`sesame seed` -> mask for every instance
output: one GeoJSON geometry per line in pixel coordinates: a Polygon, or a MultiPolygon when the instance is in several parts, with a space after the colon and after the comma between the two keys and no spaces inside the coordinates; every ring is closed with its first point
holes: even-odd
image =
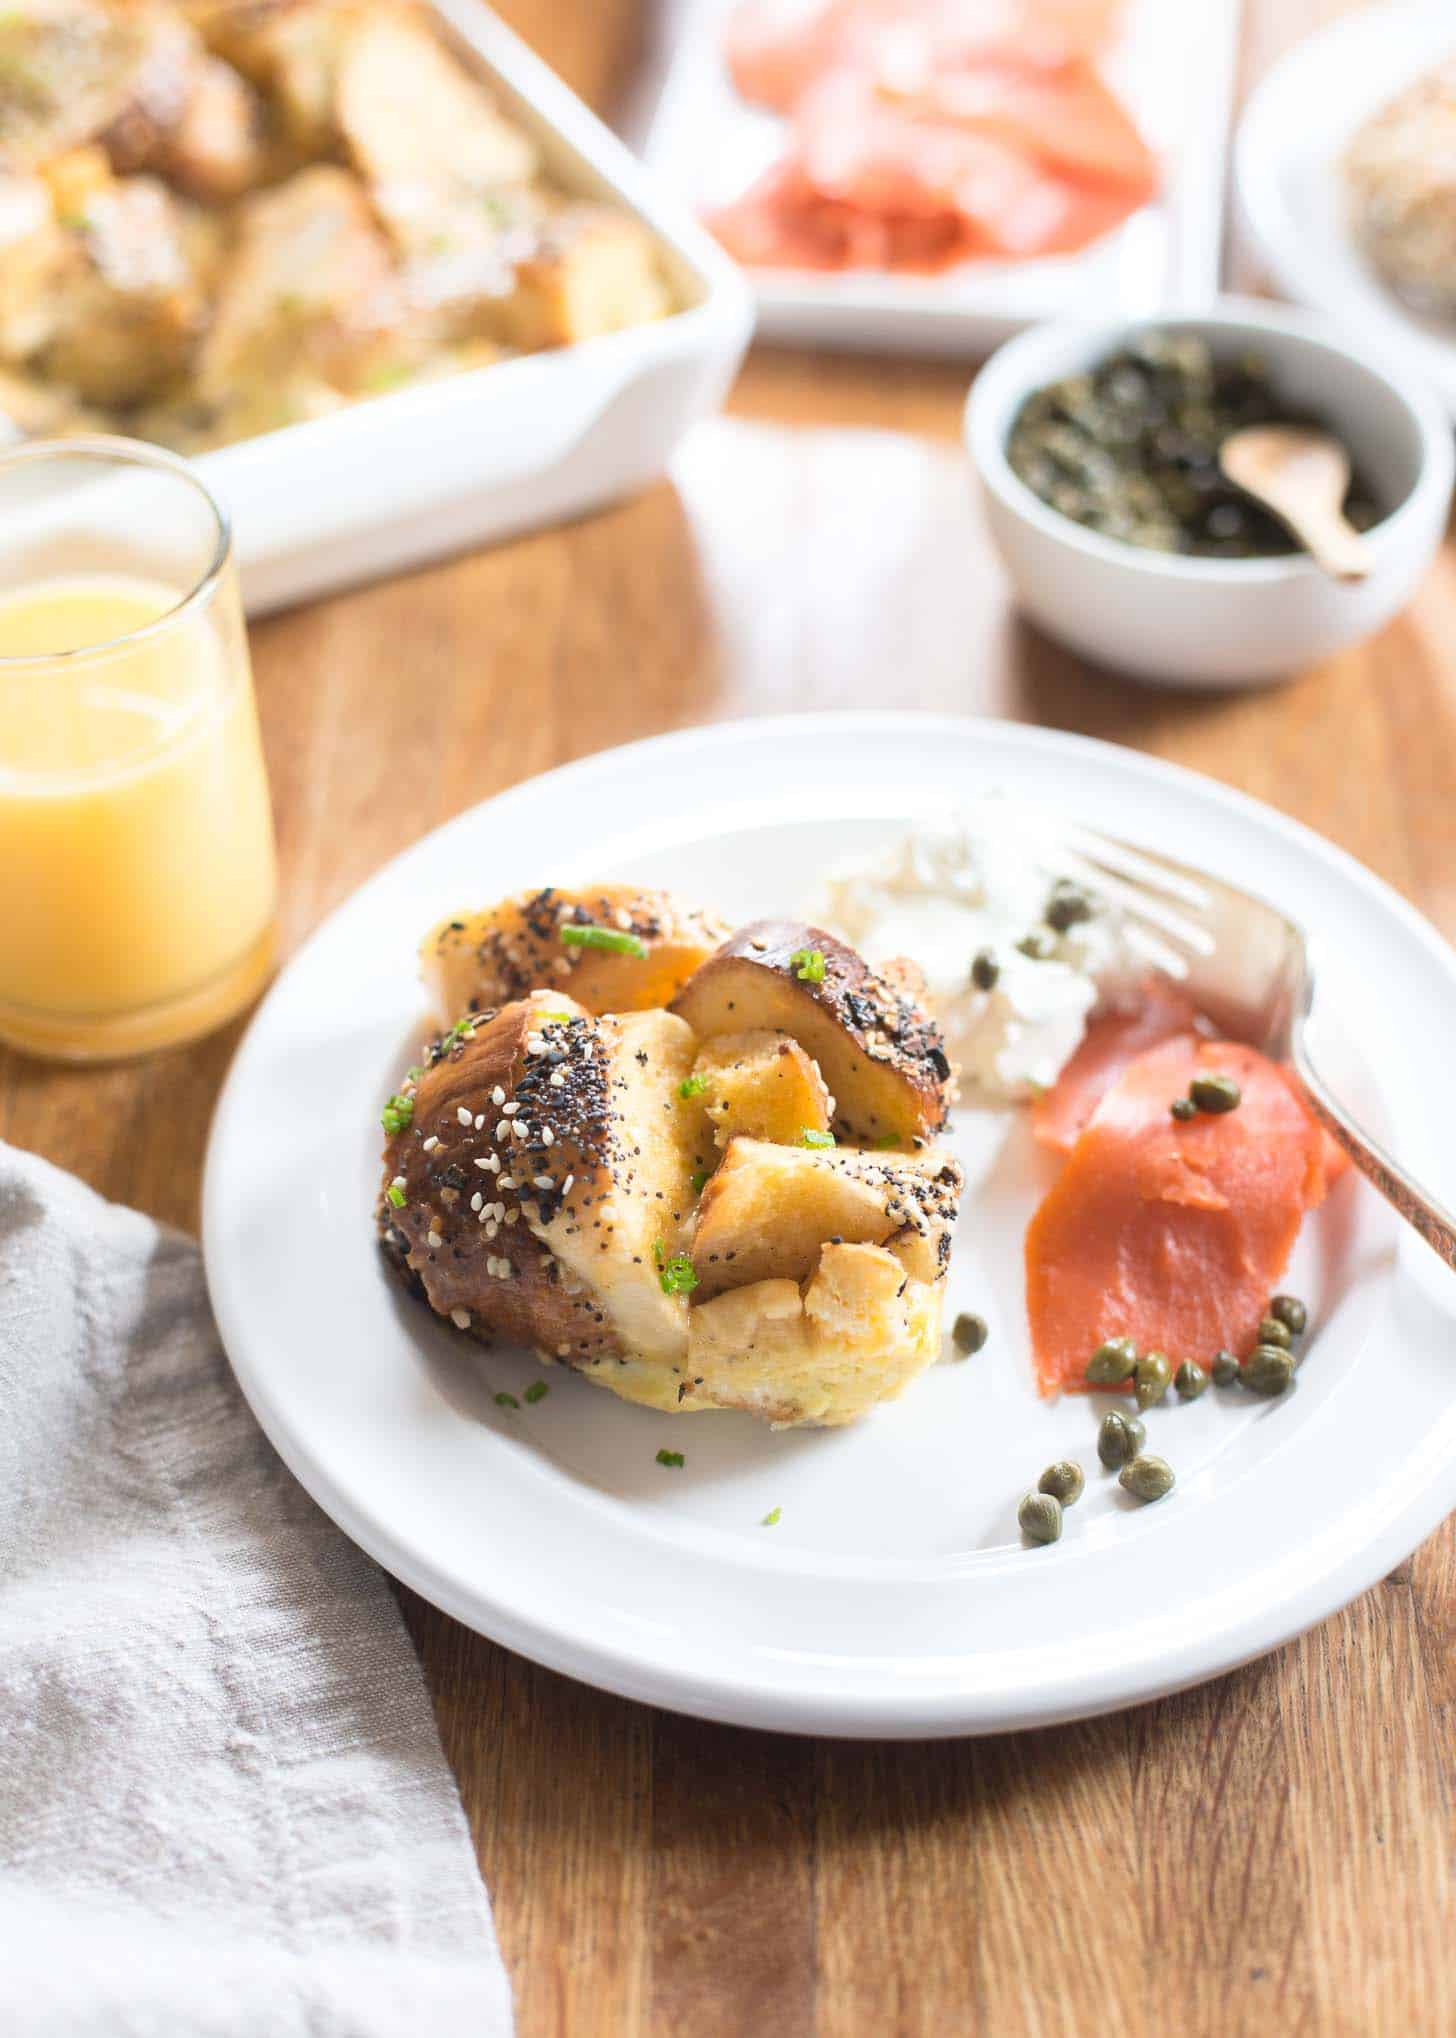
{"type": "Polygon", "coordinates": [[[519,1102],[515,1101],[511,1101],[503,1106],[503,1116],[508,1118],[518,1114],[520,1107],[519,1102]]]}
{"type": "Polygon", "coordinates": [[[432,1250],[439,1250],[443,1244],[442,1236],[432,1228],[427,1235],[427,1245],[432,1250]]]}
{"type": "Polygon", "coordinates": [[[502,1174],[499,1179],[499,1185],[502,1189],[513,1190],[518,1187],[518,1182],[515,1176],[508,1174],[502,1174]]]}
{"type": "Polygon", "coordinates": [[[474,1129],[478,1131],[482,1130],[485,1123],[484,1114],[477,1114],[473,1121],[474,1129]]]}
{"type": "Polygon", "coordinates": [[[498,1263],[501,1279],[508,1279],[512,1277],[513,1269],[511,1261],[507,1258],[502,1258],[498,1263]]]}
{"type": "Polygon", "coordinates": [[[451,1311],[451,1319],[458,1329],[464,1330],[469,1328],[472,1320],[470,1311],[463,1307],[457,1307],[451,1311]]]}
{"type": "Polygon", "coordinates": [[[498,1155],[492,1154],[485,1157],[479,1164],[492,1173],[500,1174],[500,1160],[498,1155]]]}
{"type": "Polygon", "coordinates": [[[554,1186],[553,1178],[548,1174],[533,1176],[532,1185],[539,1190],[548,1191],[554,1186]]]}
{"type": "Polygon", "coordinates": [[[403,1174],[397,1174],[393,1179],[392,1186],[401,1187],[405,1186],[405,1178],[403,1174]]]}
{"type": "Polygon", "coordinates": [[[473,1212],[479,1212],[483,1205],[484,1199],[481,1192],[477,1192],[472,1196],[470,1206],[473,1212]]]}
{"type": "Polygon", "coordinates": [[[492,1163],[496,1169],[499,1164],[496,1156],[492,1155],[474,1157],[474,1165],[484,1171],[492,1171],[492,1163]]]}
{"type": "Polygon", "coordinates": [[[497,1123],[495,1130],[495,1136],[497,1140],[503,1140],[507,1137],[509,1130],[509,1120],[503,1119],[497,1123]]]}
{"type": "Polygon", "coordinates": [[[542,1146],[548,1148],[554,1144],[555,1138],[554,1129],[548,1125],[542,1128],[540,1137],[542,1146]]]}
{"type": "Polygon", "coordinates": [[[624,932],[630,932],[632,928],[632,920],[630,912],[625,908],[617,908],[614,916],[617,927],[624,932]]]}
{"type": "Polygon", "coordinates": [[[561,1192],[563,1197],[569,1194],[574,1184],[575,1178],[573,1173],[569,1173],[563,1182],[561,1192]]]}
{"type": "Polygon", "coordinates": [[[564,1088],[566,1083],[565,1075],[558,1069],[551,1074],[548,1080],[551,1087],[564,1088]]]}
{"type": "Polygon", "coordinates": [[[503,1221],[508,1225],[512,1225],[518,1222],[520,1214],[518,1209],[513,1208],[508,1210],[503,1221]]]}
{"type": "Polygon", "coordinates": [[[497,1085],[492,1089],[492,1102],[498,1107],[503,1105],[507,1099],[503,1086],[497,1085]]]}
{"type": "Polygon", "coordinates": [[[432,1135],[423,1141],[423,1151],[427,1152],[431,1152],[438,1146],[439,1142],[438,1136],[432,1135]]]}
{"type": "Polygon", "coordinates": [[[499,1225],[497,1221],[492,1219],[485,1224],[485,1236],[487,1240],[492,1240],[498,1235],[499,1225]]]}
{"type": "Polygon", "coordinates": [[[525,1121],[520,1119],[511,1121],[511,1131],[516,1140],[526,1140],[529,1135],[529,1130],[525,1121]]]}
{"type": "Polygon", "coordinates": [[[526,1045],[527,1051],[531,1056],[538,1057],[546,1052],[546,1044],[540,1033],[527,1036],[526,1045]]]}
{"type": "Polygon", "coordinates": [[[461,1126],[468,1128],[472,1126],[473,1120],[472,1114],[464,1105],[457,1106],[457,1119],[461,1126]]]}

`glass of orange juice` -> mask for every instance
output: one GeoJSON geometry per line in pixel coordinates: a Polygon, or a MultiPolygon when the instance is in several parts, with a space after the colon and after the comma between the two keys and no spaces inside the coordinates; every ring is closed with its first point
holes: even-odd
{"type": "Polygon", "coordinates": [[[179,1044],[223,1023],[255,995],[273,967],[276,870],[272,820],[227,518],[192,469],[174,456],[121,438],[83,438],[25,446],[0,458],[0,1039],[27,1050],[79,1061],[110,1059],[179,1044]]]}

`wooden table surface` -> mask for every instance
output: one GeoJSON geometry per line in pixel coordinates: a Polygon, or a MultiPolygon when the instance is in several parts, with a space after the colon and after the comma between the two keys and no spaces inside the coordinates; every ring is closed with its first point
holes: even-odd
{"type": "MultiPolygon", "coordinates": [[[[494,1901],[524,2038],[770,2038],[1043,2033],[1447,2033],[1455,2031],[1456,1537],[1448,1526],[1377,1589],[1300,1641],[1198,1691],[1094,1723],[976,1742],[877,1746],[726,1731],[601,1695],[519,1660],[403,1594],[494,1901]]],[[[1016,621],[967,491],[955,441],[966,372],[955,366],[821,359],[763,350],[748,365],[729,410],[687,448],[674,479],[607,515],[292,613],[254,631],[254,653],[285,873],[284,938],[292,946],[377,865],[437,821],[546,766],[659,730],[759,712],[870,705],[1009,716],[1113,739],[1200,769],[1277,805],[1353,852],[1456,936],[1456,550],[1449,548],[1409,612],[1376,641],[1275,692],[1228,698],[1148,692],[1090,672],[1016,621]]],[[[239,1027],[189,1051],[128,1068],[81,1075],[0,1057],[0,1134],[78,1171],[108,1194],[194,1229],[206,1124],[239,1027]]],[[[649,59],[652,24],[631,0],[510,0],[503,10],[590,101],[614,106],[649,59]]],[[[1245,82],[1341,0],[1248,0],[1245,82]]]]}

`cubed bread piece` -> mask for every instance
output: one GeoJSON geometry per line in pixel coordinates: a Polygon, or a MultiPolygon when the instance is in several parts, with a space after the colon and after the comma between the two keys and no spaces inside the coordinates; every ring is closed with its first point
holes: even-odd
{"type": "Polygon", "coordinates": [[[417,252],[439,228],[441,218],[469,198],[484,219],[483,200],[529,182],[539,167],[538,149],[526,130],[503,114],[489,85],[466,69],[419,15],[386,5],[356,10],[340,40],[335,85],[335,120],[346,154],[370,186],[378,210],[405,253],[417,252]]]}
{"type": "Polygon", "coordinates": [[[685,1024],[660,1011],[595,1019],[558,992],[533,995],[492,1016],[462,1022],[431,1051],[428,1065],[385,1110],[390,1127],[378,1215],[387,1255],[433,1308],[480,1336],[501,1335],[571,1364],[625,1397],[673,1410],[680,1405],[687,1337],[686,1283],[676,1278],[693,1200],[691,1177],[698,1164],[695,1116],[681,1111],[677,1089],[690,1069],[695,1045],[685,1024]]]}
{"type": "Polygon", "coordinates": [[[703,1191],[693,1235],[692,1254],[698,1296],[705,1299],[727,1288],[774,1278],[804,1280],[816,1270],[826,1241],[884,1244],[908,1230],[925,1239],[930,1258],[916,1260],[922,1270],[947,1268],[962,1179],[960,1168],[936,1148],[914,1155],[783,1146],[740,1137],[731,1140],[724,1158],[703,1191]]]}
{"type": "Polygon", "coordinates": [[[578,890],[549,887],[522,893],[481,910],[450,916],[432,928],[421,945],[421,968],[433,1005],[443,1020],[502,1004],[542,985],[559,985],[594,1013],[635,1011],[666,1005],[723,938],[724,924],[712,915],[684,905],[667,894],[625,885],[601,885],[578,890]],[[621,945],[591,946],[600,937],[621,945]]]}
{"type": "Polygon", "coordinates": [[[762,1029],[722,1036],[700,1050],[692,1073],[717,1144],[724,1148],[734,1135],[799,1146],[807,1133],[827,1134],[834,1105],[815,1062],[800,1045],[785,1034],[762,1029]]]}
{"type": "Polygon", "coordinates": [[[196,380],[199,396],[225,419],[230,436],[266,430],[297,416],[300,391],[315,383],[349,394],[360,393],[401,358],[401,342],[393,333],[399,298],[390,252],[357,180],[340,167],[319,164],[243,202],[238,212],[237,243],[223,275],[212,325],[201,350],[196,380]]]}
{"type": "Polygon", "coordinates": [[[660,319],[673,310],[673,300],[656,241],[647,228],[631,216],[609,207],[583,202],[563,207],[511,261],[511,285],[503,296],[483,298],[478,308],[483,330],[503,343],[529,351],[561,346],[660,319]]]}
{"type": "Polygon", "coordinates": [[[57,221],[51,190],[38,175],[0,175],[0,359],[22,363],[41,349],[54,329],[57,291],[75,257],[73,242],[57,221]]]}
{"type": "Polygon", "coordinates": [[[262,104],[254,88],[235,70],[220,59],[208,57],[200,63],[191,91],[160,147],[160,163],[169,180],[198,200],[213,203],[233,200],[264,180],[271,166],[262,104]]]}
{"type": "Polygon", "coordinates": [[[186,219],[178,199],[150,176],[118,179],[90,196],[73,234],[69,258],[52,296],[51,331],[37,362],[45,375],[72,388],[83,400],[99,404],[129,404],[153,397],[178,381],[187,370],[207,312],[188,239],[186,219]]]}
{"type": "Polygon", "coordinates": [[[64,152],[92,141],[102,143],[116,169],[126,173],[151,165],[157,136],[174,121],[187,94],[201,51],[193,31],[170,8],[137,0],[128,5],[106,4],[106,0],[32,0],[0,12],[0,167],[11,170],[40,166],[64,152]]]}
{"type": "Polygon", "coordinates": [[[872,1244],[826,1245],[817,1271],[804,1289],[788,1279],[770,1279],[727,1291],[691,1310],[688,1367],[692,1395],[698,1403],[743,1410],[780,1426],[838,1426],[854,1421],[878,1403],[894,1398],[939,1356],[942,1288],[913,1281],[890,1253],[872,1244]]]}
{"type": "Polygon", "coordinates": [[[703,1040],[749,1028],[767,1028],[791,1035],[815,1059],[836,1102],[835,1129],[846,1139],[865,1146],[922,1144],[941,1130],[948,1112],[951,1070],[938,1027],[922,1006],[899,986],[874,970],[852,949],[820,929],[801,923],[764,921],[742,928],[702,967],[672,1004],[703,1040]]]}

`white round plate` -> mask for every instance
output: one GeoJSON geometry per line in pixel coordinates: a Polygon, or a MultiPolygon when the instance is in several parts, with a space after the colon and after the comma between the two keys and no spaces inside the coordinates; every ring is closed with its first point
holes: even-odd
{"type": "Polygon", "coordinates": [[[1236,146],[1236,175],[1240,209],[1276,282],[1288,296],[1338,317],[1353,337],[1389,357],[1404,358],[1456,410],[1456,325],[1416,313],[1391,292],[1371,267],[1349,232],[1344,213],[1341,160],[1355,129],[1417,77],[1456,52],[1456,16],[1448,0],[1399,0],[1399,4],[1366,7],[1298,43],[1261,81],[1242,116],[1236,146]]]}
{"type": "Polygon", "coordinates": [[[1001,786],[1262,889],[1321,937],[1322,1060],[1400,1154],[1438,1190],[1456,1146],[1456,1086],[1445,1080],[1456,1000],[1456,959],[1417,915],[1348,858],[1274,813],[1196,776],[1117,748],[1007,724],[888,715],[805,717],[691,731],[598,756],[526,784],[449,823],[376,875],[320,929],[278,980],[241,1046],[215,1120],[205,1186],[205,1249],[216,1315],[244,1393],[291,1469],[342,1528],[398,1577],[454,1616],[525,1655],[615,1691],[709,1717],[770,1728],[895,1736],[975,1733],[1084,1715],[1169,1692],[1269,1649],[1377,1581],[1456,1505],[1456,1282],[1365,1186],[1348,1178],[1305,1229],[1291,1276],[1319,1325],[1293,1395],[1273,1404],[1217,1393],[1151,1412],[1148,1440],[1179,1472],[1172,1497],[1140,1511],[1096,1465],[1093,1401],[1041,1402],[1032,1387],[1022,1302],[1021,1233],[1050,1165],[1033,1153],[1022,1121],[964,1115],[956,1135],[971,1174],[948,1308],[980,1310],[992,1333],[979,1356],[938,1368],[852,1430],[775,1433],[735,1414],[655,1415],[518,1352],[480,1352],[404,1294],[379,1260],[370,1224],[381,1142],[377,1115],[423,1033],[414,943],[441,913],[531,884],[615,876],[666,884],[742,917],[805,906],[826,863],[895,835],[908,817],[1001,786]],[[1070,1453],[1088,1469],[1087,1490],[1054,1548],[1022,1547],[1014,1510],[1045,1463],[1070,1453]],[[549,1376],[549,1396],[513,1412],[493,1397],[549,1376]],[[662,1445],[685,1452],[681,1471],[655,1463],[662,1445]]]}

